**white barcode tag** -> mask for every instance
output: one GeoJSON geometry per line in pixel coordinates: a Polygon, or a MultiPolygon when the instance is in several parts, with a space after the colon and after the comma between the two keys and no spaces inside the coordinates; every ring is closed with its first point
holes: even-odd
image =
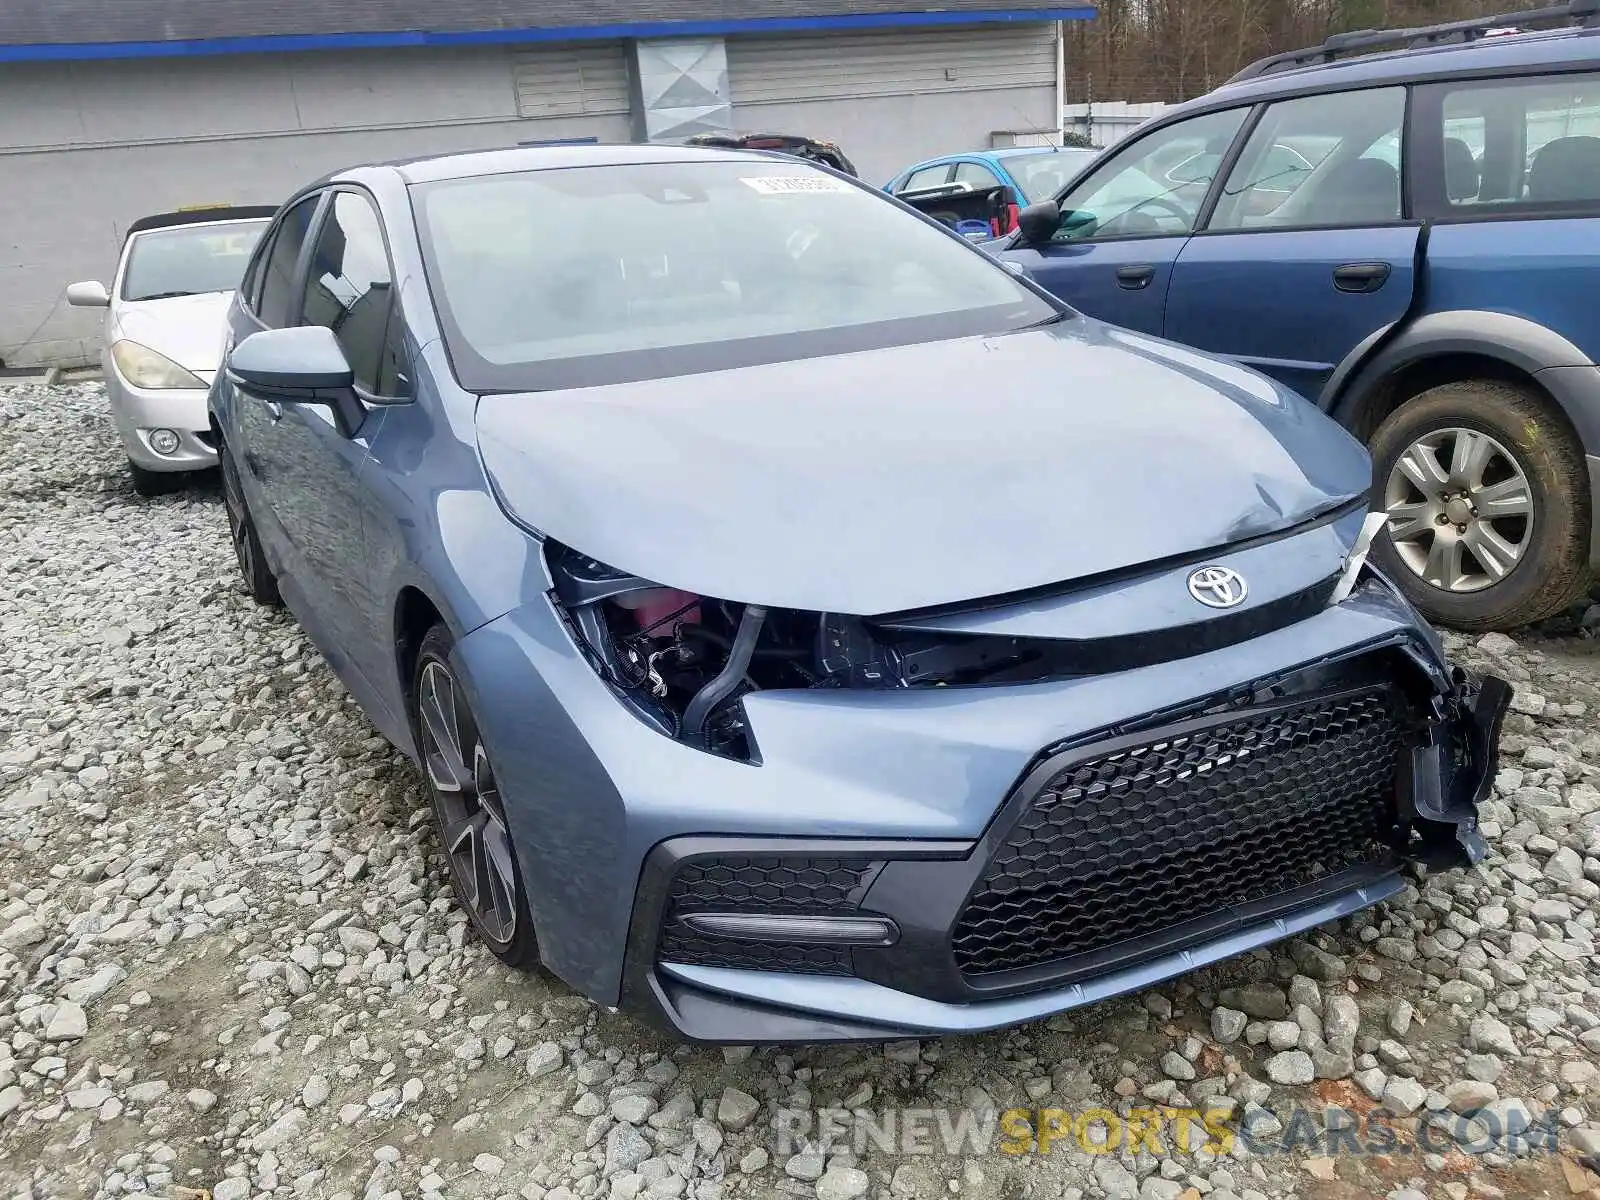
{"type": "Polygon", "coordinates": [[[741,177],[741,182],[762,194],[769,195],[848,192],[851,185],[821,173],[816,174],[754,177],[741,177]]]}

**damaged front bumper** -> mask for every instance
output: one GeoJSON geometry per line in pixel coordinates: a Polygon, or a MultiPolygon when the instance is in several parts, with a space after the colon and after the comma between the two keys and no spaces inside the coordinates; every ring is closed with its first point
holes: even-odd
{"type": "Polygon", "coordinates": [[[1433,697],[1433,719],[1425,725],[1423,741],[1411,749],[1401,776],[1401,814],[1418,831],[1413,857],[1433,869],[1448,869],[1478,863],[1488,850],[1478,826],[1478,807],[1488,795],[1497,766],[1500,731],[1513,694],[1511,685],[1499,677],[1475,675],[1457,667],[1451,671],[1449,690],[1433,697]]]}
{"type": "Polygon", "coordinates": [[[847,1040],[975,1032],[1010,1025],[1143,988],[1357,912],[1401,891],[1407,862],[1440,869],[1476,863],[1486,853],[1476,814],[1496,770],[1498,734],[1512,693],[1505,681],[1445,668],[1430,648],[1411,641],[1380,655],[1265,680],[1206,709],[1165,714],[1048,749],[1019,782],[980,839],[964,842],[690,837],[661,842],[647,859],[636,901],[624,1000],[686,1037],[718,1042],[847,1040]],[[762,924],[762,916],[799,914],[799,924],[762,924]],[[707,912],[737,919],[706,923],[707,912]]]}

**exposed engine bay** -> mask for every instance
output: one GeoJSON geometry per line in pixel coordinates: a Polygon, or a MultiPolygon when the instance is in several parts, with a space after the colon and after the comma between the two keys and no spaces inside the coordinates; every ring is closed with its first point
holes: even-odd
{"type": "Polygon", "coordinates": [[[656,584],[607,566],[565,548],[548,547],[557,601],[603,677],[626,695],[638,712],[667,735],[718,753],[747,758],[752,753],[737,699],[752,690],[808,688],[898,688],[1019,682],[1082,672],[1063,660],[1067,643],[1007,637],[920,633],[882,627],[850,615],[775,609],[705,597],[656,584]]]}
{"type": "MultiPolygon", "coordinates": [[[[1254,609],[1210,617],[1203,623],[1092,638],[1014,636],[949,631],[932,612],[870,616],[764,607],[697,595],[618,570],[553,542],[545,543],[554,585],[552,597],[591,663],[639,717],[665,735],[716,754],[755,762],[757,754],[738,700],[752,691],[783,689],[898,689],[1009,684],[1092,675],[1181,658],[1241,641],[1305,618],[1348,592],[1352,584],[1342,573],[1254,609]]],[[[999,597],[982,605],[991,612],[1008,601],[999,597]]],[[[1431,687],[1420,675],[1412,681],[1424,692],[1431,687]]]]}

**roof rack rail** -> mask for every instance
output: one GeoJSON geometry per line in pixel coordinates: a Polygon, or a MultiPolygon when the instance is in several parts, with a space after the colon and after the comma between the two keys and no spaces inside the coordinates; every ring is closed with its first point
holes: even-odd
{"type": "Polygon", "coordinates": [[[1415,48],[1438,44],[1474,42],[1495,31],[1521,27],[1535,22],[1558,22],[1588,27],[1600,26],[1600,0],[1570,0],[1560,5],[1421,27],[1386,30],[1369,29],[1333,34],[1319,45],[1267,56],[1247,66],[1226,82],[1231,84],[1285,69],[1317,63],[1330,63],[1347,54],[1363,51],[1375,51],[1383,47],[1415,48]]]}

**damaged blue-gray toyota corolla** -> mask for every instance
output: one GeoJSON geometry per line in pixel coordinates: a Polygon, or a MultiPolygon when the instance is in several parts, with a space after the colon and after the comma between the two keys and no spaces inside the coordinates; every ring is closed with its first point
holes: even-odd
{"type": "Polygon", "coordinates": [[[1492,775],[1509,686],[1452,671],[1434,634],[1366,559],[1370,469],[1362,447],[1307,403],[1240,366],[1083,318],[900,202],[816,165],[761,153],[660,146],[531,148],[351,169],[307,187],[283,206],[256,253],[230,314],[227,366],[209,396],[232,537],[248,589],[261,602],[285,601],[375,725],[423,768],[456,895],[488,949],[512,966],[542,965],[590,998],[649,1016],[688,1038],[727,1042],[888,1038],[989,1030],[1127,992],[1351,913],[1398,892],[1407,863],[1465,865],[1485,853],[1475,815],[1492,775]]]}

